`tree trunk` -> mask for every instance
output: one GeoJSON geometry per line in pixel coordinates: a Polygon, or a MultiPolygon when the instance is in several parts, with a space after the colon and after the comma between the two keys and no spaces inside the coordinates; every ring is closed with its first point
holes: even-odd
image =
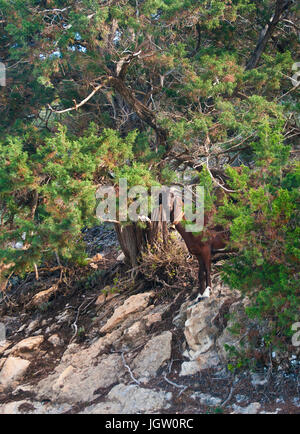
{"type": "Polygon", "coordinates": [[[250,70],[256,68],[269,40],[276,28],[276,27],[281,19],[283,14],[291,5],[294,2],[290,0],[277,0],[276,3],[275,10],[274,14],[268,24],[264,28],[261,32],[258,42],[254,51],[251,57],[246,66],[246,70],[250,70]]]}
{"type": "MultiPolygon", "coordinates": [[[[160,244],[166,247],[168,240],[168,232],[167,223],[160,218],[159,221],[148,221],[146,229],[139,223],[133,223],[122,225],[118,223],[115,224],[115,228],[120,245],[128,264],[133,267],[137,266],[143,252],[146,252],[149,247],[160,244]]],[[[162,205],[157,212],[159,212],[162,216],[162,205]]]]}
{"type": "Polygon", "coordinates": [[[134,111],[139,118],[154,129],[156,133],[157,141],[157,146],[162,146],[168,151],[170,147],[167,141],[168,135],[168,131],[158,125],[155,113],[147,107],[140,101],[136,97],[131,89],[127,88],[123,80],[119,78],[114,77],[110,77],[109,83],[121,96],[124,100],[134,111]]]}

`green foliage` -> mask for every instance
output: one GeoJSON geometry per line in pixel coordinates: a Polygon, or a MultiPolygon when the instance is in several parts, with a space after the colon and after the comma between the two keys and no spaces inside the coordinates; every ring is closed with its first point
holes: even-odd
{"type": "Polygon", "coordinates": [[[216,203],[216,184],[224,178],[233,192],[226,196],[215,220],[230,231],[231,243],[238,253],[237,257],[224,266],[224,278],[229,284],[251,298],[253,302],[249,315],[269,318],[275,336],[287,335],[299,311],[299,291],[296,280],[299,257],[299,165],[294,164],[295,148],[299,134],[299,89],[293,87],[290,79],[298,42],[297,25],[293,25],[298,10],[295,1],[279,22],[256,67],[249,70],[244,67],[256,47],[260,31],[273,15],[275,2],[271,0],[256,1],[244,0],[225,1],[155,0],[117,2],[45,0],[0,0],[0,59],[7,67],[7,85],[0,88],[0,282],[13,273],[26,273],[36,265],[55,259],[55,253],[63,264],[86,263],[81,228],[95,223],[95,191],[98,184],[117,185],[119,178],[127,178],[128,186],[141,185],[149,189],[154,185],[184,183],[199,174],[199,183],[205,187],[205,210],[213,213],[216,203]],[[215,182],[207,167],[215,174],[215,182]]]}
{"type": "Polygon", "coordinates": [[[237,350],[235,346],[232,346],[225,344],[225,349],[228,355],[228,358],[232,361],[227,364],[227,368],[230,372],[234,373],[239,370],[244,368],[255,369],[256,365],[256,363],[254,359],[248,353],[248,355],[244,349],[237,350]]]}
{"type": "MultiPolygon", "coordinates": [[[[279,337],[290,336],[292,324],[299,320],[299,301],[300,289],[297,275],[300,257],[299,232],[299,206],[299,181],[297,175],[299,168],[293,166],[282,168],[281,163],[285,161],[277,158],[277,153],[281,151],[282,146],[279,140],[265,155],[270,165],[261,169],[263,177],[259,178],[255,172],[248,173],[248,186],[246,190],[244,181],[240,180],[236,172],[232,179],[232,186],[241,187],[235,198],[224,205],[220,211],[226,217],[231,216],[232,220],[230,226],[231,246],[239,250],[239,255],[226,264],[223,269],[224,279],[231,287],[239,289],[244,295],[248,295],[252,301],[252,306],[247,309],[248,316],[255,318],[268,319],[272,330],[270,338],[274,344],[279,345],[280,341],[279,337]]],[[[259,155],[260,162],[264,159],[263,153],[259,155]]]]}
{"type": "MultiPolygon", "coordinates": [[[[85,264],[85,254],[81,231],[82,227],[96,224],[95,211],[96,206],[94,176],[115,169],[116,174],[122,174],[118,164],[127,162],[132,156],[132,148],[136,135],[133,131],[123,140],[116,131],[107,129],[97,136],[94,124],[82,137],[72,137],[68,135],[65,127],[59,127],[57,134],[40,137],[35,129],[31,129],[21,137],[10,136],[0,144],[0,209],[2,230],[0,236],[0,255],[4,260],[4,264],[14,264],[5,272],[25,272],[33,269],[34,264],[38,265],[54,257],[55,251],[64,263],[75,262],[85,264]]],[[[137,173],[134,162],[133,167],[140,182],[144,176],[146,184],[150,173],[144,169],[137,173]]]]}
{"type": "Polygon", "coordinates": [[[209,211],[212,209],[214,202],[216,198],[213,191],[213,182],[211,177],[205,165],[199,174],[199,185],[203,187],[204,189],[204,196],[205,200],[204,205],[205,211],[209,211]]]}

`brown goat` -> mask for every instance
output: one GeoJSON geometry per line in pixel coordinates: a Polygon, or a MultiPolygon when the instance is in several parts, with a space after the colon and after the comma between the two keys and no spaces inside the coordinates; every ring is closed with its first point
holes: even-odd
{"type": "MultiPolygon", "coordinates": [[[[202,233],[198,235],[195,235],[191,232],[187,232],[183,223],[181,222],[186,220],[182,208],[182,203],[178,204],[175,199],[171,205],[171,221],[184,240],[188,250],[192,255],[196,256],[199,264],[199,270],[198,274],[200,295],[204,295],[203,294],[207,288],[212,288],[211,279],[211,264],[212,254],[225,249],[228,239],[228,233],[220,226],[215,226],[206,233],[202,233]],[[177,212],[179,208],[181,211],[177,212]]],[[[204,226],[207,226],[214,212],[204,213],[204,226]]]]}

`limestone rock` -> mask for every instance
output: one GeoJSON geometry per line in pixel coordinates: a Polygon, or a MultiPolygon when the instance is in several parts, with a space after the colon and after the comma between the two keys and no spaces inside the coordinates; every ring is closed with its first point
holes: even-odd
{"type": "Polygon", "coordinates": [[[27,324],[23,324],[17,331],[17,333],[21,333],[23,330],[24,332],[24,330],[27,326],[27,324]]]}
{"type": "Polygon", "coordinates": [[[120,377],[125,371],[120,354],[103,354],[109,346],[113,344],[119,339],[122,334],[120,330],[115,331],[100,338],[88,348],[83,348],[79,345],[74,343],[70,345],[65,352],[59,364],[55,369],[54,373],[41,381],[37,386],[37,395],[39,399],[48,399],[60,403],[68,403],[89,402],[96,398],[95,392],[99,389],[108,387],[118,382],[120,377]]]}
{"type": "Polygon", "coordinates": [[[137,321],[130,327],[126,330],[124,334],[124,338],[126,341],[130,341],[134,343],[136,345],[138,340],[143,336],[145,330],[142,322],[141,321],[137,321]]]}
{"type": "Polygon", "coordinates": [[[235,400],[239,403],[241,403],[247,401],[247,397],[244,395],[240,394],[236,394],[235,396],[235,400]]]}
{"type": "Polygon", "coordinates": [[[220,331],[216,324],[216,320],[224,303],[224,298],[212,298],[214,297],[205,299],[194,305],[186,309],[187,320],[186,319],[184,332],[188,346],[188,349],[184,352],[184,356],[190,360],[182,364],[180,376],[193,375],[202,370],[218,366],[220,360],[215,347],[215,342],[220,331]]]}
{"type": "Polygon", "coordinates": [[[141,311],[147,307],[151,298],[154,294],[152,291],[150,292],[137,294],[130,297],[126,300],[124,304],[116,309],[113,315],[101,329],[101,332],[105,333],[109,332],[115,328],[127,318],[132,314],[136,313],[141,311]]]}
{"type": "Polygon", "coordinates": [[[0,345],[0,355],[1,357],[3,353],[4,355],[4,352],[8,349],[11,344],[11,342],[7,341],[3,342],[0,345]]]}
{"type": "Polygon", "coordinates": [[[95,303],[96,306],[100,306],[104,304],[106,300],[106,294],[102,293],[103,294],[100,294],[95,303]]]}
{"type": "Polygon", "coordinates": [[[203,393],[195,392],[192,396],[193,399],[201,401],[200,402],[200,404],[210,406],[215,407],[219,406],[222,402],[222,399],[215,397],[212,396],[208,394],[203,393]]]}
{"type": "Polygon", "coordinates": [[[69,321],[71,314],[69,310],[66,310],[60,314],[59,315],[55,317],[56,324],[61,324],[65,322],[69,321]]]}
{"type": "Polygon", "coordinates": [[[156,312],[156,313],[149,314],[144,318],[146,327],[148,328],[152,326],[154,324],[161,321],[162,320],[162,316],[160,312],[156,312]]]}
{"type": "Polygon", "coordinates": [[[190,302],[190,300],[188,300],[181,305],[179,312],[173,319],[173,324],[178,328],[184,328],[187,317],[187,310],[189,306],[190,302]]]}
{"type": "Polygon", "coordinates": [[[28,307],[35,307],[39,306],[44,303],[48,302],[50,298],[58,289],[58,285],[56,284],[55,284],[47,290],[39,292],[39,293],[35,295],[27,306],[28,307]]]}
{"type": "Polygon", "coordinates": [[[16,344],[11,350],[10,355],[17,356],[22,356],[23,358],[30,359],[35,356],[34,352],[38,349],[43,342],[44,338],[43,334],[38,336],[30,337],[23,340],[16,344]]]}
{"type": "Polygon", "coordinates": [[[26,334],[28,335],[29,334],[33,331],[36,330],[40,323],[41,322],[37,319],[32,321],[31,321],[29,325],[26,330],[26,334]]]}
{"type": "MultiPolygon", "coordinates": [[[[241,338],[240,334],[232,334],[231,330],[235,323],[243,324],[244,329],[250,328],[253,321],[250,320],[245,313],[245,306],[250,302],[246,297],[243,301],[239,301],[232,304],[229,310],[230,319],[226,327],[217,339],[216,344],[219,354],[223,361],[227,361],[228,357],[228,353],[225,348],[225,345],[232,346],[236,348],[237,350],[241,349],[241,338]]],[[[254,327],[256,325],[253,323],[254,327]]],[[[244,350],[246,347],[244,345],[244,350]]],[[[244,343],[247,344],[247,342],[244,343]]]]}
{"type": "Polygon", "coordinates": [[[251,376],[251,382],[254,387],[261,386],[265,386],[263,385],[267,384],[268,380],[264,375],[257,373],[252,373],[251,376]]]}
{"type": "Polygon", "coordinates": [[[125,261],[126,257],[125,259],[125,255],[123,252],[121,253],[120,254],[117,258],[117,261],[120,262],[121,262],[125,261]]]}
{"type": "Polygon", "coordinates": [[[66,404],[60,405],[49,403],[43,404],[39,402],[32,401],[26,400],[22,400],[20,401],[16,401],[8,403],[9,404],[0,405],[0,415],[9,414],[60,414],[70,410],[71,406],[66,404]]]}
{"type": "Polygon", "coordinates": [[[185,323],[185,328],[184,332],[189,348],[195,353],[201,354],[206,352],[213,347],[215,337],[218,331],[217,327],[213,324],[213,320],[219,312],[222,302],[215,299],[208,299],[200,302],[187,310],[187,319],[185,323]]]}
{"type": "Polygon", "coordinates": [[[193,375],[199,372],[199,366],[197,361],[189,361],[187,362],[183,362],[181,366],[180,376],[186,376],[193,375]]]}
{"type": "Polygon", "coordinates": [[[257,402],[255,402],[250,404],[246,407],[240,407],[235,404],[233,406],[234,412],[231,414],[257,414],[261,408],[261,404],[257,402]]]}
{"type": "Polygon", "coordinates": [[[51,333],[58,329],[59,327],[60,326],[55,323],[51,324],[53,325],[47,327],[44,333],[46,334],[46,335],[51,333]]]}
{"type": "Polygon", "coordinates": [[[4,357],[0,359],[0,372],[2,368],[7,359],[7,358],[4,357]]]}
{"type": "Polygon", "coordinates": [[[171,355],[171,350],[172,334],[169,330],[160,335],[152,338],[134,360],[134,374],[137,376],[143,376],[150,377],[155,375],[158,369],[162,366],[164,362],[170,359],[171,355]]]}
{"type": "Polygon", "coordinates": [[[116,354],[112,354],[107,357],[102,358],[96,366],[91,365],[78,370],[72,365],[67,366],[59,375],[53,375],[48,377],[39,384],[38,391],[38,396],[41,398],[45,398],[53,400],[58,403],[64,402],[69,403],[87,402],[91,401],[98,396],[94,393],[100,388],[105,388],[110,386],[118,381],[118,376],[122,369],[122,364],[121,357],[116,354]]]}
{"type": "Polygon", "coordinates": [[[150,413],[157,412],[163,408],[167,408],[168,404],[168,400],[172,399],[172,394],[163,392],[161,391],[157,392],[153,390],[147,389],[134,385],[129,385],[119,384],[112,389],[108,394],[106,402],[94,405],[87,408],[82,412],[86,414],[127,414],[150,413]]]}
{"type": "Polygon", "coordinates": [[[53,334],[55,335],[50,336],[48,339],[49,342],[55,347],[62,345],[63,341],[61,339],[58,334],[53,334]]]}
{"type": "MultiPolygon", "coordinates": [[[[202,370],[211,368],[216,367],[220,364],[220,360],[218,354],[214,351],[209,351],[206,353],[194,353],[192,361],[183,362],[181,368],[180,376],[194,375],[202,370]]],[[[183,353],[187,355],[187,352],[183,353]]]]}
{"type": "Polygon", "coordinates": [[[2,385],[6,389],[12,387],[17,381],[22,379],[28,368],[30,364],[30,362],[21,358],[17,357],[9,357],[5,362],[0,373],[0,386],[2,385]]]}

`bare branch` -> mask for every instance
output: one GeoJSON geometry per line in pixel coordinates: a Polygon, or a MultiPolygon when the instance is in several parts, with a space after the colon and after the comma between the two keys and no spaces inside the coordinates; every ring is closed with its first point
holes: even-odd
{"type": "Polygon", "coordinates": [[[230,190],[225,187],[216,180],[213,175],[209,167],[209,158],[210,158],[208,149],[208,145],[210,142],[210,140],[208,136],[207,135],[207,139],[205,143],[205,148],[207,153],[206,162],[207,169],[210,176],[214,183],[220,187],[225,191],[231,193],[233,193],[237,191],[235,190],[230,190]]]}
{"type": "Polygon", "coordinates": [[[81,103],[77,104],[75,100],[75,106],[67,109],[61,110],[56,110],[51,107],[51,105],[48,105],[49,109],[53,112],[59,114],[61,114],[69,112],[76,110],[76,111],[81,107],[87,103],[99,90],[103,88],[104,84],[100,84],[102,85],[99,85],[89,94],[87,98],[84,99],[81,103]]]}
{"type": "Polygon", "coordinates": [[[128,67],[133,59],[138,58],[142,51],[140,49],[138,52],[129,54],[129,55],[119,60],[116,65],[116,74],[118,78],[123,79],[124,79],[127,71],[128,67]]]}

